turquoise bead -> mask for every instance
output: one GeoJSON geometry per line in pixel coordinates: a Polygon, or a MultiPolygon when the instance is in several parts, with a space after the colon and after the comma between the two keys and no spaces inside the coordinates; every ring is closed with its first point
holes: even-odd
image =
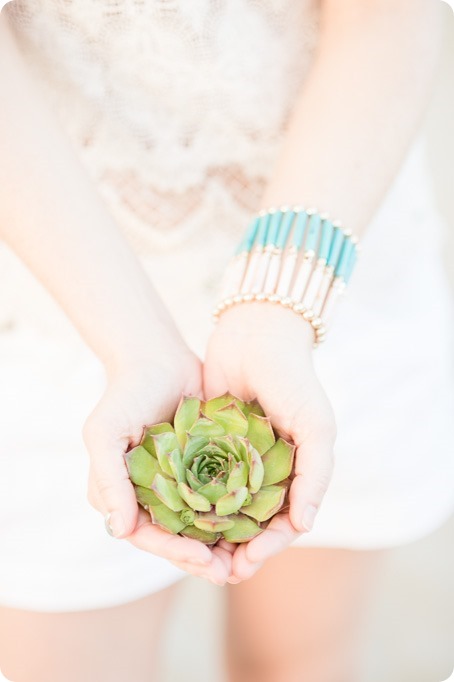
{"type": "Polygon", "coordinates": [[[310,216],[309,222],[308,231],[305,247],[305,251],[315,251],[318,243],[321,224],[321,216],[317,213],[315,213],[310,216]]]}
{"type": "Polygon", "coordinates": [[[352,252],[354,248],[354,245],[350,238],[346,238],[343,244],[339,259],[334,273],[336,277],[340,277],[344,278],[347,268],[348,263],[352,252]]]}
{"type": "Polygon", "coordinates": [[[295,227],[293,237],[293,244],[297,249],[301,248],[304,238],[305,231],[308,217],[306,211],[300,211],[297,215],[295,227]]]}
{"type": "Polygon", "coordinates": [[[287,243],[293,221],[295,214],[294,210],[290,210],[285,212],[281,223],[277,240],[276,245],[279,249],[284,249],[287,243]]]}
{"type": "Polygon", "coordinates": [[[329,256],[330,246],[332,241],[334,229],[333,225],[331,221],[326,218],[323,223],[320,242],[318,254],[318,258],[323,259],[327,261],[329,256]]]}
{"type": "Polygon", "coordinates": [[[356,246],[354,246],[351,252],[346,268],[344,278],[345,283],[348,283],[350,279],[352,273],[357,259],[357,250],[356,246]]]}
{"type": "Polygon", "coordinates": [[[271,214],[270,222],[269,227],[267,238],[267,244],[276,245],[281,221],[283,214],[281,210],[277,210],[275,213],[271,214]]]}
{"type": "Polygon", "coordinates": [[[259,222],[257,238],[257,245],[264,247],[267,242],[267,236],[269,228],[269,224],[272,216],[268,213],[263,215],[259,218],[259,222]]]}
{"type": "Polygon", "coordinates": [[[334,227],[334,235],[330,247],[327,265],[332,267],[336,267],[342,247],[344,240],[344,234],[342,228],[338,227],[334,227]]]}
{"type": "Polygon", "coordinates": [[[240,243],[235,253],[237,254],[241,253],[245,251],[250,252],[254,243],[257,234],[259,222],[259,217],[257,217],[252,220],[247,229],[245,235],[243,239],[240,243]]]}

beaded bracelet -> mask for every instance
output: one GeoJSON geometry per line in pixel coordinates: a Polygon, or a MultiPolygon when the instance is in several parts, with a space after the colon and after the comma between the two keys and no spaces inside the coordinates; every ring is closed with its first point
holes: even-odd
{"type": "Polygon", "coordinates": [[[357,240],[349,230],[344,229],[339,221],[331,221],[326,213],[320,213],[315,209],[298,206],[290,207],[285,206],[261,211],[252,221],[232,260],[227,267],[221,287],[221,300],[213,312],[215,322],[221,313],[236,303],[255,301],[267,301],[279,303],[299,314],[311,324],[315,334],[314,347],[323,341],[337,300],[344,291],[350,279],[358,254],[357,240]]]}

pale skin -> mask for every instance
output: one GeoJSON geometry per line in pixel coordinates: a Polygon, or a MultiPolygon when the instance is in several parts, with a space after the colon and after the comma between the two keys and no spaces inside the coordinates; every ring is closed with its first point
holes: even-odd
{"type": "MultiPolygon", "coordinates": [[[[229,586],[229,666],[231,682],[298,682],[353,682],[355,671],[355,640],[362,615],[362,605],[382,553],[329,549],[288,549],[289,544],[313,524],[332,475],[336,419],[312,366],[312,329],[289,310],[267,304],[248,304],[226,312],[212,333],[204,366],[186,346],[175,325],[75,157],[74,152],[35,89],[26,67],[18,56],[4,16],[0,17],[0,91],[5,94],[0,111],[0,235],[51,293],[107,369],[107,391],[85,425],[84,436],[90,458],[89,501],[104,515],[109,513],[116,536],[170,560],[189,572],[229,586]],[[266,532],[248,544],[235,549],[227,543],[212,551],[192,540],[169,536],[149,523],[138,511],[123,461],[124,450],[141,439],[143,425],[171,417],[182,392],[210,397],[227,389],[245,398],[256,396],[279,429],[294,439],[298,447],[289,516],[279,515],[266,532]],[[282,636],[266,626],[271,602],[282,636]],[[252,611],[263,628],[246,627],[252,611]]],[[[323,208],[361,235],[395,175],[424,112],[430,94],[440,38],[439,5],[432,0],[324,0],[318,52],[293,111],[281,153],[260,207],[305,202],[323,208]]],[[[16,682],[159,680],[154,664],[157,629],[174,588],[129,605],[97,612],[48,615],[0,608],[0,658],[2,670],[16,682]],[[114,645],[124,632],[134,642],[146,623],[147,645],[136,648],[133,673],[128,649],[114,645]],[[96,630],[97,656],[86,637],[87,627],[96,630]],[[42,650],[55,652],[43,669],[42,650]],[[77,657],[77,667],[68,670],[67,661],[77,657]]]]}

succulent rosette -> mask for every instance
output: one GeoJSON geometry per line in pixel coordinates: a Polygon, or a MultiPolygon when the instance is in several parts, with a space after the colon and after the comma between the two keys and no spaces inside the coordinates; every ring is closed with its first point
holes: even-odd
{"type": "Polygon", "coordinates": [[[195,397],[182,397],[174,418],[174,423],[160,423],[147,428],[141,443],[125,455],[130,478],[134,485],[138,502],[150,512],[153,523],[172,533],[199,540],[213,546],[221,537],[232,543],[247,542],[262,532],[275,514],[285,508],[294,458],[295,446],[278,436],[257,401],[244,402],[228,393],[204,402],[195,397]]]}

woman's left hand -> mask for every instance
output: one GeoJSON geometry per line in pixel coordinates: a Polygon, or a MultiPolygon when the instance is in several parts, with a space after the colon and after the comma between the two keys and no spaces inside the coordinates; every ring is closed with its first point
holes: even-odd
{"type": "Polygon", "coordinates": [[[204,391],[207,399],[228,391],[244,400],[257,399],[281,436],[292,439],[297,446],[295,464],[295,477],[291,484],[289,512],[277,514],[263,533],[246,544],[235,547],[224,542],[220,543],[233,554],[232,575],[228,582],[238,582],[252,576],[266,559],[284,549],[302,533],[310,530],[331,478],[333,466],[333,448],[336,430],[333,411],[315,373],[312,360],[313,331],[310,324],[290,310],[279,305],[266,302],[253,302],[234,306],[222,314],[209,342],[204,369],[204,391]]]}

